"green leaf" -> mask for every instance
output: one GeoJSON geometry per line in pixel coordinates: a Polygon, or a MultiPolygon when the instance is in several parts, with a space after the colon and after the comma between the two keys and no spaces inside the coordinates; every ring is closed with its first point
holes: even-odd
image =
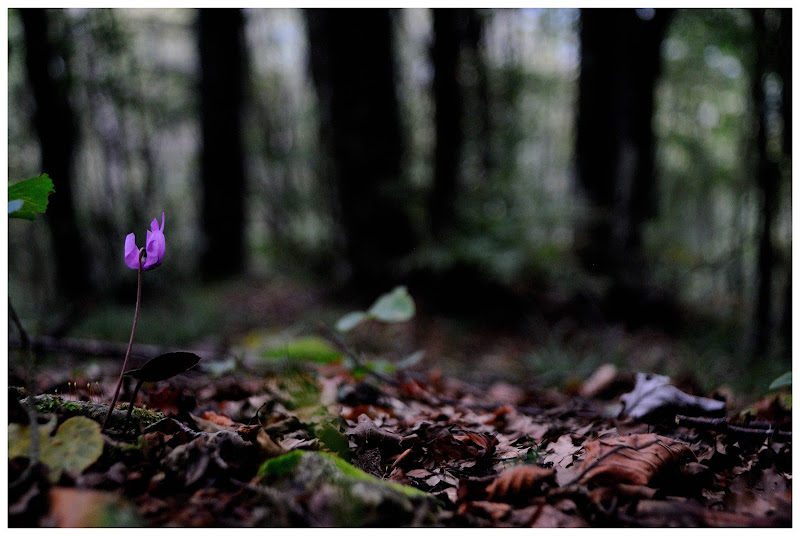
{"type": "Polygon", "coordinates": [[[771,383],[768,389],[771,390],[775,390],[787,386],[791,387],[792,383],[792,372],[788,371],[777,378],[771,383]]]}
{"type": "MultiPolygon", "coordinates": [[[[98,423],[83,416],[77,416],[66,420],[59,428],[55,435],[51,437],[50,434],[55,423],[55,419],[39,427],[40,445],[40,460],[51,469],[49,476],[50,482],[57,482],[64,470],[77,473],[82,472],[101,457],[103,450],[103,440],[98,423]]],[[[9,425],[9,457],[22,456],[29,456],[30,450],[30,427],[13,423],[9,425]]]]}
{"type": "Polygon", "coordinates": [[[60,427],[54,437],[42,446],[42,461],[53,468],[80,473],[96,461],[102,455],[104,442],[100,430],[100,424],[86,417],[77,416],[66,420],[60,427]]]}
{"type": "Polygon", "coordinates": [[[403,322],[411,319],[415,313],[415,305],[405,286],[398,286],[389,293],[380,296],[368,311],[367,314],[371,317],[384,322],[403,322]]]}
{"type": "Polygon", "coordinates": [[[285,344],[265,351],[261,355],[266,358],[287,358],[293,360],[305,360],[325,364],[340,361],[343,355],[336,350],[326,341],[318,337],[302,337],[292,340],[285,344]]]}
{"type": "MultiPolygon", "coordinates": [[[[29,456],[31,446],[30,435],[30,427],[21,425],[17,423],[9,423],[8,428],[8,455],[9,459],[20,456],[25,457],[29,456]]],[[[54,415],[49,421],[38,426],[39,440],[40,446],[47,440],[55,428],[57,420],[54,415]]]]}
{"type": "Polygon", "coordinates": [[[44,213],[47,207],[49,195],[55,191],[52,181],[46,173],[36,177],[30,178],[8,186],[9,216],[15,218],[21,218],[35,221],[37,213],[44,213]],[[18,201],[23,201],[22,206],[12,211],[12,204],[18,201]]]}
{"type": "Polygon", "coordinates": [[[324,423],[316,435],[323,445],[346,461],[350,461],[349,441],[346,435],[341,432],[332,423],[324,423]]]}
{"type": "Polygon", "coordinates": [[[367,318],[367,316],[364,312],[360,311],[355,311],[347,314],[340,318],[336,325],[336,329],[341,332],[346,332],[353,328],[367,318]]]}
{"type": "Polygon", "coordinates": [[[170,352],[153,358],[144,364],[141,368],[128,371],[124,374],[141,381],[154,382],[165,380],[188,370],[198,363],[201,358],[195,354],[190,352],[170,352]]]}

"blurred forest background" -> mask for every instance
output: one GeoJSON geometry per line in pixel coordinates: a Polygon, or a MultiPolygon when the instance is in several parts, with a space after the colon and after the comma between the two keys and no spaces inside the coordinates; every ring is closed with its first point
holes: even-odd
{"type": "Polygon", "coordinates": [[[491,9],[313,10],[291,9],[12,9],[8,11],[9,184],[46,172],[56,184],[47,213],[37,223],[9,222],[9,295],[32,334],[128,340],[137,277],[122,261],[124,237],[134,231],[140,244],[151,220],[166,212],[164,264],[146,275],[138,341],[178,345],[204,339],[225,346],[237,335],[265,326],[297,330],[303,312],[322,302],[335,304],[325,322],[350,309],[363,307],[398,283],[407,285],[420,310],[416,343],[430,350],[434,326],[450,326],[449,336],[478,331],[527,341],[512,355],[520,373],[563,380],[609,361],[624,365],[633,352],[620,334],[638,334],[639,352],[653,352],[667,336],[678,349],[637,364],[655,372],[677,373],[676,358],[711,388],[736,379],[738,387],[760,389],[791,366],[791,10],[787,9],[491,9]],[[585,335],[602,331],[605,345],[585,335]]]}

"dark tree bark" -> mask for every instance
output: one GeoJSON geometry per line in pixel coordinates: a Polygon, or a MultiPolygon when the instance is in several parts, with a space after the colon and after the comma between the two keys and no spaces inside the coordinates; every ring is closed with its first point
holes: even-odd
{"type": "Polygon", "coordinates": [[[757,51],[752,87],[757,150],[756,179],[761,203],[757,269],[757,295],[753,330],[754,340],[754,358],[760,359],[769,348],[770,336],[772,332],[773,292],[773,279],[777,267],[775,247],[771,238],[778,209],[782,161],[787,151],[786,138],[790,131],[784,127],[780,151],[770,151],[769,138],[777,134],[770,131],[769,116],[777,111],[785,118],[788,106],[790,112],[790,96],[787,103],[785,90],[791,89],[791,76],[790,69],[791,47],[786,45],[786,40],[791,41],[791,10],[774,10],[778,25],[767,25],[765,9],[753,9],[752,13],[757,51]],[[781,110],[772,109],[776,105],[767,103],[764,80],[769,72],[783,77],[784,84],[784,97],[780,103],[781,110]]]}
{"type": "Polygon", "coordinates": [[[346,254],[351,270],[351,281],[367,292],[385,288],[395,277],[395,265],[411,251],[416,241],[404,204],[404,191],[400,175],[402,144],[394,79],[393,36],[390,11],[383,9],[313,9],[306,12],[310,51],[310,65],[320,104],[322,144],[329,156],[324,174],[337,184],[341,226],[344,232],[346,254]]]}
{"type": "Polygon", "coordinates": [[[205,238],[201,258],[201,273],[206,280],[214,280],[234,276],[242,272],[245,266],[245,251],[244,236],[245,218],[244,201],[245,179],[241,116],[243,104],[246,67],[246,56],[243,15],[240,9],[200,9],[199,14],[199,46],[201,73],[200,91],[203,147],[201,161],[201,175],[203,198],[201,221],[205,238]]]}
{"type": "Polygon", "coordinates": [[[583,9],[581,13],[581,61],[576,150],[579,182],[588,198],[590,215],[580,239],[579,254],[585,267],[591,271],[611,277],[614,287],[625,289],[624,295],[637,294],[636,288],[646,284],[640,251],[642,223],[655,214],[657,203],[654,172],[654,136],[651,125],[654,108],[654,88],[660,69],[660,45],[665,33],[670,14],[668,10],[657,10],[649,20],[641,18],[634,9],[583,9]]]}
{"type": "Polygon", "coordinates": [[[444,231],[452,225],[455,212],[455,204],[459,182],[461,157],[464,138],[462,123],[464,97],[458,74],[461,63],[463,41],[465,40],[469,21],[469,9],[449,9],[439,8],[433,10],[433,21],[434,41],[432,49],[432,56],[434,69],[433,90],[435,106],[435,119],[436,141],[434,179],[429,201],[429,213],[431,233],[436,240],[441,239],[444,231]]]}
{"type": "MultiPolygon", "coordinates": [[[[792,29],[792,10],[784,8],[781,12],[781,19],[779,49],[779,63],[780,75],[783,82],[782,108],[783,126],[783,143],[782,147],[784,162],[790,161],[792,150],[792,29]]],[[[792,338],[792,274],[791,259],[789,259],[784,295],[784,301],[780,329],[786,356],[791,360],[792,338]]],[[[790,195],[791,181],[791,172],[789,172],[786,186],[790,190],[784,195],[790,195]]]]}
{"type": "Polygon", "coordinates": [[[36,107],[34,114],[34,126],[40,141],[42,171],[48,173],[54,183],[55,193],[50,196],[46,217],[53,239],[55,269],[60,291],[68,300],[82,300],[92,287],[86,246],[77,226],[72,189],[74,156],[78,132],[74,115],[68,100],[69,65],[63,49],[49,35],[50,22],[49,17],[59,12],[40,9],[19,9],[25,36],[26,56],[25,60],[27,72],[36,107]]]}

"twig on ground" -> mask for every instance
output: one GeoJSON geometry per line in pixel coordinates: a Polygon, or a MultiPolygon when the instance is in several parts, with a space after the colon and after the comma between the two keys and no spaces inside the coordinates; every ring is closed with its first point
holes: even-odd
{"type": "Polygon", "coordinates": [[[745,425],[738,425],[730,424],[726,418],[718,418],[696,417],[681,415],[676,415],[676,425],[707,430],[712,430],[721,433],[735,434],[759,438],[768,438],[775,442],[791,442],[792,435],[791,431],[784,431],[775,429],[773,424],[769,423],[759,422],[750,423],[745,425]]]}

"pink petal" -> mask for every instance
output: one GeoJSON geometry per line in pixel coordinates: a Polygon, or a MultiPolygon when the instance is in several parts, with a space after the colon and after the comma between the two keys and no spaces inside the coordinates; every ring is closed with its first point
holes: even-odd
{"type": "Polygon", "coordinates": [[[126,264],[129,268],[138,270],[139,266],[138,256],[139,258],[139,250],[135,243],[135,237],[134,233],[131,233],[126,236],[124,258],[126,264]]]}

